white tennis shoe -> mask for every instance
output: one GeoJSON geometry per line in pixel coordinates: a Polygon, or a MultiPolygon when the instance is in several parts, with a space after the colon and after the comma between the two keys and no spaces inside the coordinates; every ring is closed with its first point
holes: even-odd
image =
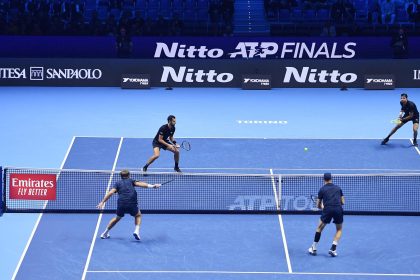
{"type": "Polygon", "coordinates": [[[329,253],[332,257],[337,257],[338,255],[335,249],[333,252],[333,250],[329,250],[328,254],[329,253]]]}
{"type": "Polygon", "coordinates": [[[316,247],[315,249],[312,245],[308,250],[309,254],[310,254],[314,256],[318,255],[317,254],[317,252],[316,247]]]}
{"type": "Polygon", "coordinates": [[[105,232],[101,234],[100,238],[103,239],[109,239],[110,237],[109,233],[105,233],[105,232]]]}

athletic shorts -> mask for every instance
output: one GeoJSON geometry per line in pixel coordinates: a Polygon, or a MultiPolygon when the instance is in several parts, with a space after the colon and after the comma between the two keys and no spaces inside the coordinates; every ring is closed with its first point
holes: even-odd
{"type": "Polygon", "coordinates": [[[124,205],[118,205],[117,208],[116,215],[120,217],[124,217],[125,214],[129,214],[132,216],[136,216],[139,211],[139,209],[137,205],[133,204],[128,204],[124,205]]]}
{"type": "Polygon", "coordinates": [[[338,224],[344,223],[343,222],[343,211],[342,207],[326,207],[328,208],[324,208],[321,215],[321,221],[326,224],[329,224],[333,218],[333,223],[338,224]]]}
{"type": "Polygon", "coordinates": [[[167,150],[167,146],[166,145],[162,145],[161,143],[153,141],[152,146],[153,144],[153,148],[159,147],[158,148],[160,149],[167,150]]]}
{"type": "Polygon", "coordinates": [[[419,121],[419,117],[414,117],[413,119],[406,121],[403,122],[403,124],[404,124],[411,121],[414,123],[412,124],[416,124],[417,123],[418,125],[419,121]]]}

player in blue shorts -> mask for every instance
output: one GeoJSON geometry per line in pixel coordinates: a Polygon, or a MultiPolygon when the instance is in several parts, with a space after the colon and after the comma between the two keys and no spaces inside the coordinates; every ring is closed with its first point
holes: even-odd
{"type": "Polygon", "coordinates": [[[160,149],[168,150],[174,154],[174,160],[175,164],[174,169],[177,172],[181,172],[179,165],[179,160],[180,156],[179,151],[179,146],[177,146],[174,137],[175,131],[176,117],[173,115],[169,115],[167,118],[167,124],[162,125],[159,129],[156,135],[153,140],[152,144],[153,148],[153,155],[149,158],[147,162],[142,169],[145,174],[148,168],[160,155],[160,149]]]}
{"type": "Polygon", "coordinates": [[[331,173],[324,173],[324,186],[318,191],[317,207],[322,210],[322,212],[318,226],[315,235],[313,245],[309,248],[309,252],[312,256],[317,254],[317,245],[320,239],[322,232],[326,225],[330,223],[332,219],[336,226],[336,233],[331,247],[329,253],[332,257],[336,257],[337,255],[336,247],[342,235],[343,213],[344,198],[343,193],[340,187],[332,183],[332,178],[331,173]]]}
{"type": "Polygon", "coordinates": [[[138,207],[137,194],[135,186],[139,187],[148,188],[157,188],[161,186],[160,184],[148,184],[144,182],[137,181],[130,178],[130,172],[127,170],[123,170],[120,172],[121,180],[117,181],[108,193],[104,197],[103,199],[97,206],[98,209],[103,209],[104,205],[108,200],[114,193],[118,193],[117,209],[116,213],[116,217],[112,218],[108,225],[106,229],[101,235],[101,239],[106,239],[110,237],[109,232],[121,219],[127,213],[134,217],[135,223],[135,229],[133,234],[136,240],[140,240],[139,229],[140,231],[141,217],[141,213],[138,207]]]}

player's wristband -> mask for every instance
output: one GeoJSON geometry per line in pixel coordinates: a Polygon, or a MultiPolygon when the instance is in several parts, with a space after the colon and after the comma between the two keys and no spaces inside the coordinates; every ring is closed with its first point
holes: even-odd
{"type": "Polygon", "coordinates": [[[147,188],[153,188],[155,186],[151,184],[149,184],[148,183],[147,188]]]}
{"type": "Polygon", "coordinates": [[[174,141],[171,142],[174,144],[178,143],[174,140],[174,141]]]}

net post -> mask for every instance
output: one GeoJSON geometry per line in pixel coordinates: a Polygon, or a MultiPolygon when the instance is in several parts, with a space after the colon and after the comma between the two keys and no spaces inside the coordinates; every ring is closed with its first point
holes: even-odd
{"type": "Polygon", "coordinates": [[[278,176],[278,183],[279,181],[278,190],[278,205],[280,211],[282,208],[281,202],[282,196],[281,197],[282,193],[282,176],[280,173],[278,176]]]}
{"type": "Polygon", "coordinates": [[[2,216],[4,211],[4,205],[3,192],[3,188],[5,184],[3,182],[3,169],[1,165],[0,168],[0,216],[2,216]]]}

